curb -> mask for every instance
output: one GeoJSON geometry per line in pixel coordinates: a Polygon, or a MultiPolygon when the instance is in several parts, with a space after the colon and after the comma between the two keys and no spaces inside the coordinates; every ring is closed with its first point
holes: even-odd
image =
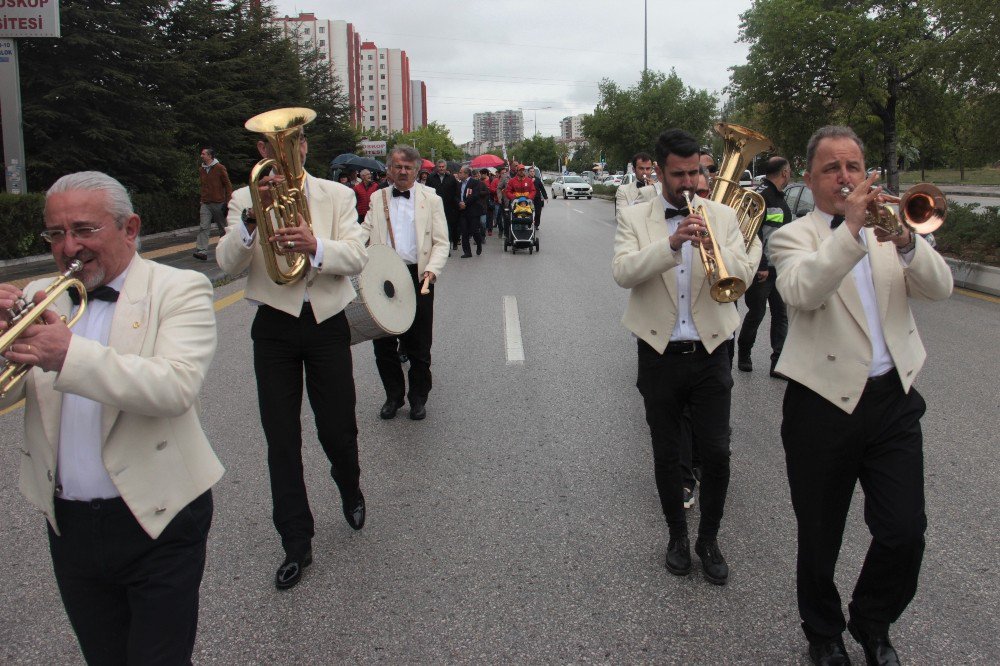
{"type": "Polygon", "coordinates": [[[1000,268],[958,260],[951,258],[945,257],[945,261],[949,265],[956,286],[975,291],[1000,297],[1000,268]]]}
{"type": "MultiPolygon", "coordinates": [[[[147,235],[139,235],[140,247],[136,249],[141,252],[147,249],[141,246],[147,242],[157,240],[173,238],[181,236],[189,237],[199,231],[199,226],[187,227],[189,228],[178,229],[147,235]]],[[[52,260],[52,255],[48,253],[46,254],[17,258],[0,260],[0,269],[15,266],[23,266],[46,262],[52,260]]]]}

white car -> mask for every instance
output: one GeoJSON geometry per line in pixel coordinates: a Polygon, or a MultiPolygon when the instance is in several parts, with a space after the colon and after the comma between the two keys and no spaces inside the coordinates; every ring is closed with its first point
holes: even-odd
{"type": "Polygon", "coordinates": [[[552,185],[553,198],[558,198],[561,194],[564,199],[585,197],[591,200],[593,191],[592,186],[579,176],[572,176],[568,175],[556,179],[552,185]]]}
{"type": "Polygon", "coordinates": [[[617,186],[621,186],[625,182],[626,176],[621,174],[615,174],[607,181],[607,185],[617,186]]]}

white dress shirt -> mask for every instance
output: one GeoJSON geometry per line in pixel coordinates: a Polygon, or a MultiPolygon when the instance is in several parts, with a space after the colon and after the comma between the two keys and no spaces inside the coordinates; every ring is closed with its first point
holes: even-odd
{"type": "MultiPolygon", "coordinates": [[[[869,378],[880,376],[894,369],[894,363],[886,343],[879,313],[868,250],[866,234],[863,229],[859,235],[859,241],[866,250],[866,254],[853,267],[851,273],[863,307],[872,347],[872,361],[868,374],[869,378]]],[[[900,259],[904,266],[908,265],[913,256],[913,250],[903,255],[899,255],[900,259]]],[[[817,209],[817,212],[829,225],[834,216],[817,209]]]]}
{"type": "MultiPolygon", "coordinates": [[[[677,317],[674,328],[670,337],[670,342],[700,340],[698,332],[694,324],[691,311],[691,262],[693,254],[693,249],[690,241],[685,241],[680,248],[682,260],[675,270],[678,299],[677,317]]],[[[669,235],[673,235],[684,217],[678,214],[666,219],[669,235]]],[[[665,211],[676,210],[674,206],[664,199],[665,211]]]]}
{"type": "Polygon", "coordinates": [[[415,219],[415,200],[417,193],[417,186],[415,183],[409,190],[409,198],[401,196],[392,197],[391,190],[382,196],[389,196],[389,218],[392,228],[394,245],[397,253],[406,264],[417,264],[417,253],[415,219]]]}
{"type": "MultiPolygon", "coordinates": [[[[102,458],[101,403],[70,393],[64,393],[62,401],[57,473],[58,483],[62,489],[60,497],[64,499],[85,501],[118,497],[119,493],[108,473],[102,458]]],[[[93,340],[107,346],[116,303],[94,299],[87,302],[86,310],[73,328],[73,335],[93,340]]],[[[107,285],[121,292],[128,273],[127,269],[107,285]]]]}

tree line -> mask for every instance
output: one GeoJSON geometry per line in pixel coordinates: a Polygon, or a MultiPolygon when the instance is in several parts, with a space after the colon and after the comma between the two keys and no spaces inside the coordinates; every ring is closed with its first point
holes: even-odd
{"type": "Polygon", "coordinates": [[[637,85],[624,89],[608,79],[599,84],[599,101],[594,112],[584,120],[584,131],[591,143],[603,148],[610,162],[622,166],[635,152],[651,149],[658,131],[670,126],[684,127],[719,151],[721,147],[709,128],[718,119],[759,129],[773,141],[778,152],[792,159],[798,169],[803,169],[806,143],[813,130],[830,123],[851,125],[865,142],[869,164],[885,167],[890,187],[898,187],[898,169],[984,167],[1000,163],[1000,71],[991,52],[1000,41],[1000,24],[996,0],[757,0],[741,17],[740,40],[750,45],[747,63],[732,67],[725,104],[709,92],[686,87],[675,73],[646,72],[637,85]]]}
{"type": "Polygon", "coordinates": [[[319,114],[307,128],[310,150],[307,167],[314,173],[325,175],[332,156],[354,150],[358,138],[350,123],[350,109],[344,93],[317,51],[300,49],[295,41],[282,38],[281,28],[272,22],[276,10],[268,0],[257,3],[216,0],[63,0],[60,7],[61,39],[26,39],[19,44],[24,136],[28,186],[40,192],[65,173],[94,169],[108,172],[136,191],[169,193],[187,197],[198,190],[198,154],[203,146],[213,147],[235,183],[244,182],[259,157],[254,144],[259,137],[243,129],[246,120],[260,112],[284,106],[307,106],[319,114]]]}

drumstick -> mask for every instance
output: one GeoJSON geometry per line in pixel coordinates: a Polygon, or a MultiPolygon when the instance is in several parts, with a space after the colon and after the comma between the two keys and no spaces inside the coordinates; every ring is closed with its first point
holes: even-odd
{"type": "Polygon", "coordinates": [[[429,289],[429,285],[431,280],[431,276],[427,275],[422,285],[420,292],[421,295],[427,295],[430,293],[429,289]]]}

